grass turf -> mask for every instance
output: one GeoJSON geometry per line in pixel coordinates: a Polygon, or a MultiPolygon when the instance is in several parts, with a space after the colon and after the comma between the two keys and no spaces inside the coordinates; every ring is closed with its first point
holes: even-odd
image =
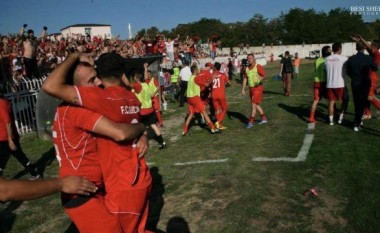
{"type": "MultiPolygon", "coordinates": [[[[236,78],[227,90],[229,109],[224,124],[228,129],[217,135],[211,135],[208,131],[197,126],[193,126],[186,137],[181,136],[183,124],[186,114],[186,108],[178,108],[176,103],[170,103],[163,115],[165,125],[162,131],[168,145],[167,149],[160,151],[156,142],[152,140],[148,159],[154,181],[151,198],[151,211],[147,227],[160,232],[165,231],[168,223],[177,220],[177,225],[184,229],[188,227],[191,232],[213,233],[220,232],[335,232],[339,233],[354,232],[378,232],[380,213],[380,187],[379,169],[380,165],[377,148],[380,141],[379,121],[372,119],[364,122],[364,131],[354,132],[352,128],[353,114],[353,105],[351,100],[343,125],[328,126],[327,121],[327,101],[323,99],[317,109],[314,139],[305,161],[299,162],[253,162],[253,158],[261,157],[274,158],[281,157],[296,158],[307,132],[307,121],[312,100],[313,72],[312,61],[304,60],[301,66],[299,78],[292,80],[292,97],[285,97],[282,92],[282,82],[271,78],[279,71],[279,63],[266,65],[267,78],[264,82],[265,95],[262,105],[269,122],[265,125],[256,125],[250,129],[244,129],[250,109],[249,97],[240,95],[241,86],[236,78]],[[303,191],[316,186],[319,196],[304,196],[303,191]],[[227,162],[197,163],[177,167],[176,163],[198,162],[207,160],[227,162]],[[182,222],[175,217],[181,217],[182,222]]],[[[8,203],[0,206],[0,232],[75,232],[70,221],[61,208],[58,194],[34,201],[8,203]]],[[[31,160],[35,162],[46,178],[57,176],[58,163],[54,159],[54,154],[51,143],[38,140],[32,133],[22,139],[22,147],[31,160]]],[[[12,157],[3,175],[8,178],[24,176],[21,167],[12,157]]]]}

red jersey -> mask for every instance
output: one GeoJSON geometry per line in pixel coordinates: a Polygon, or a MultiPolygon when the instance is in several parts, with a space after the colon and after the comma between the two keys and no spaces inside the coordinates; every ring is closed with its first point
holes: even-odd
{"type": "MultiPolygon", "coordinates": [[[[145,161],[145,159],[138,159],[138,154],[133,151],[133,141],[118,143],[108,138],[99,136],[97,139],[98,151],[100,161],[107,192],[106,199],[106,205],[109,211],[114,212],[124,211],[124,207],[121,203],[119,191],[132,190],[148,187],[151,183],[151,177],[145,161]]],[[[103,89],[95,87],[77,87],[80,104],[85,107],[102,114],[112,120],[119,123],[138,123],[140,119],[140,110],[141,104],[134,94],[123,87],[116,86],[103,89]]]]}
{"type": "Polygon", "coordinates": [[[212,84],[212,97],[223,96],[225,96],[225,86],[229,81],[229,79],[227,75],[218,71],[214,71],[215,75],[216,73],[216,78],[213,79],[212,84]]]}
{"type": "MultiPolygon", "coordinates": [[[[374,63],[378,66],[380,65],[380,54],[379,50],[375,49],[374,47],[372,50],[372,54],[371,54],[373,58],[374,63]]],[[[375,73],[377,76],[377,72],[372,70],[371,69],[370,74],[373,73],[375,73]]]]}
{"type": "Polygon", "coordinates": [[[96,138],[88,131],[92,131],[97,122],[103,116],[99,114],[84,108],[63,103],[57,109],[53,125],[53,140],[57,159],[60,165],[59,174],[60,177],[71,175],[78,176],[82,176],[87,178],[98,185],[102,183],[102,174],[97,151],[96,138]]]}
{"type": "Polygon", "coordinates": [[[0,98],[0,141],[8,141],[8,134],[7,132],[6,125],[12,122],[11,115],[11,107],[10,103],[7,99],[3,98],[0,98]]]}
{"type": "Polygon", "coordinates": [[[212,75],[211,75],[210,71],[206,70],[201,70],[198,75],[194,78],[195,83],[201,87],[201,91],[203,91],[206,87],[206,83],[210,81],[212,79],[212,75]]]}

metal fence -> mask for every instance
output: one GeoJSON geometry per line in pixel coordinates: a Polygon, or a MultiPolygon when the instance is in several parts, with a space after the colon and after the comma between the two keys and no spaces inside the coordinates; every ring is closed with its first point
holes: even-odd
{"type": "Polygon", "coordinates": [[[24,135],[27,133],[37,130],[36,115],[36,106],[37,96],[42,86],[42,84],[46,77],[41,78],[43,79],[31,79],[33,80],[26,79],[22,79],[16,82],[10,83],[5,84],[6,92],[5,97],[11,102],[12,106],[13,114],[17,130],[20,135],[24,135]]]}

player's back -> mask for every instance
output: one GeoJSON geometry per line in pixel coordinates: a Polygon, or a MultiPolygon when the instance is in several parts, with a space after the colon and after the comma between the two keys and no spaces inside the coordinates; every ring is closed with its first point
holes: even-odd
{"type": "MultiPolygon", "coordinates": [[[[118,143],[108,138],[98,136],[98,152],[101,157],[101,164],[106,185],[107,190],[117,191],[119,189],[133,188],[133,183],[137,175],[138,170],[138,166],[146,166],[144,160],[139,160],[137,155],[132,153],[137,150],[133,150],[134,140],[118,143]]],[[[96,87],[77,87],[80,95],[82,105],[97,112],[102,114],[112,120],[119,123],[138,123],[140,119],[140,103],[136,96],[130,91],[118,86],[116,87],[109,87],[105,89],[101,89],[96,87]]],[[[145,174],[139,174],[139,180],[143,181],[145,177],[145,174]]],[[[147,183],[143,182],[139,185],[143,186],[147,183]]]]}
{"type": "Polygon", "coordinates": [[[57,109],[53,125],[53,139],[56,152],[56,156],[60,166],[59,175],[62,177],[70,175],[81,176],[86,176],[89,180],[98,184],[102,183],[102,178],[100,166],[95,137],[89,132],[94,126],[101,116],[101,115],[84,108],[63,103],[57,109]]]}
{"type": "Polygon", "coordinates": [[[225,96],[225,87],[227,80],[228,82],[228,77],[226,74],[219,72],[217,72],[217,74],[216,78],[213,79],[212,84],[212,97],[223,96],[225,96]]]}

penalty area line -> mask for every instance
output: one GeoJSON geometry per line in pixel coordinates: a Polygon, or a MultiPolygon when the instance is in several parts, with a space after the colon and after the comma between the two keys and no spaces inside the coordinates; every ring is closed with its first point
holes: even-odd
{"type": "Polygon", "coordinates": [[[312,134],[312,130],[315,128],[315,124],[308,124],[308,132],[310,133],[305,134],[305,135],[302,147],[298,153],[297,157],[293,158],[285,157],[271,158],[265,157],[261,157],[253,158],[252,161],[257,162],[302,162],[306,160],[308,154],[314,138],[314,134],[312,134]]]}
{"type": "Polygon", "coordinates": [[[193,161],[181,163],[175,163],[174,166],[184,166],[191,165],[202,164],[217,163],[221,163],[229,161],[229,159],[227,158],[225,159],[209,160],[193,161]]]}

